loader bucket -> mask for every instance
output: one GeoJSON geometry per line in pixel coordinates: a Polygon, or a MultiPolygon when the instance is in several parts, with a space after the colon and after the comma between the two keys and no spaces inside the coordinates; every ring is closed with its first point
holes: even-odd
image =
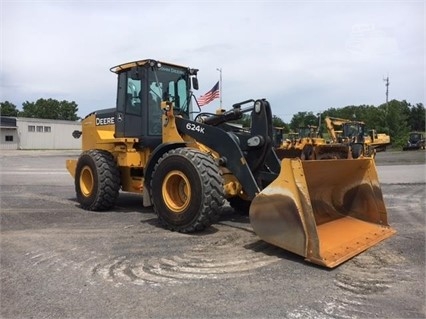
{"type": "Polygon", "coordinates": [[[361,159],[337,159],[309,161],[302,161],[298,159],[283,159],[281,163],[281,172],[275,180],[253,199],[250,209],[250,221],[254,230],[260,238],[267,242],[302,256],[309,262],[332,268],[340,264],[394,234],[395,230],[388,225],[387,215],[374,161],[370,158],[361,159]]]}
{"type": "Polygon", "coordinates": [[[275,152],[277,156],[279,159],[288,158],[300,158],[302,153],[302,151],[301,149],[291,148],[289,149],[276,149],[275,152]]]}

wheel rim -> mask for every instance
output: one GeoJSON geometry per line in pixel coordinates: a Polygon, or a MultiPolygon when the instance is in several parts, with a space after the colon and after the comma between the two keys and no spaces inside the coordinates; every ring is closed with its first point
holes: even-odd
{"type": "Polygon", "coordinates": [[[169,210],[175,213],[182,213],[189,205],[191,198],[191,188],[188,177],[180,171],[175,170],[168,173],[164,179],[162,186],[162,192],[165,203],[169,210]]]}
{"type": "Polygon", "coordinates": [[[94,179],[92,171],[89,166],[84,166],[82,169],[80,176],[80,188],[81,192],[85,197],[89,197],[92,194],[94,185],[94,179]]]}

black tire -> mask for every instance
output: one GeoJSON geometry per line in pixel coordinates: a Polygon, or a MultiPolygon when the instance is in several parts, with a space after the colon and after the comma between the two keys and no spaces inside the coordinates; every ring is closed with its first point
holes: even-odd
{"type": "Polygon", "coordinates": [[[163,155],[159,160],[154,169],[150,186],[152,202],[160,224],[164,227],[171,230],[186,233],[203,230],[218,220],[224,202],[223,187],[223,180],[221,174],[217,165],[209,155],[194,149],[188,148],[180,148],[171,150],[163,155]]]}
{"type": "Polygon", "coordinates": [[[110,209],[114,206],[119,195],[120,181],[120,175],[113,156],[109,152],[102,150],[90,150],[82,153],[79,158],[76,166],[75,185],[77,200],[83,209],[93,211],[101,211],[110,209]]]}
{"type": "Polygon", "coordinates": [[[313,159],[314,153],[314,149],[312,145],[305,145],[303,149],[301,159],[305,160],[309,160],[313,159]]]}
{"type": "Polygon", "coordinates": [[[355,159],[359,158],[362,154],[363,150],[363,145],[361,144],[353,144],[351,147],[352,157],[355,159]]]}

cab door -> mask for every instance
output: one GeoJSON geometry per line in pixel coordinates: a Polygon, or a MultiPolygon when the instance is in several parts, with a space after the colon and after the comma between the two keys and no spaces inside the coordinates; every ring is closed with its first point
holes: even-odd
{"type": "Polygon", "coordinates": [[[139,74],[132,69],[130,71],[123,72],[118,75],[117,103],[116,120],[115,134],[117,138],[124,137],[132,137],[139,138],[144,135],[144,126],[142,120],[142,112],[144,103],[143,78],[143,74],[139,74]]]}

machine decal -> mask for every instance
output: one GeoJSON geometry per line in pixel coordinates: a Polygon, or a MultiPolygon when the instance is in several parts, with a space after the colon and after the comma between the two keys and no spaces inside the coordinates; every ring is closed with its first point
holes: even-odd
{"type": "Polygon", "coordinates": [[[197,125],[192,123],[187,123],[186,125],[186,129],[193,131],[194,131],[198,132],[202,134],[206,133],[204,131],[205,128],[200,126],[201,125],[197,125]]]}
{"type": "Polygon", "coordinates": [[[96,120],[96,126],[109,125],[114,125],[115,123],[115,117],[113,116],[111,117],[107,117],[101,118],[97,117],[96,120]]]}

